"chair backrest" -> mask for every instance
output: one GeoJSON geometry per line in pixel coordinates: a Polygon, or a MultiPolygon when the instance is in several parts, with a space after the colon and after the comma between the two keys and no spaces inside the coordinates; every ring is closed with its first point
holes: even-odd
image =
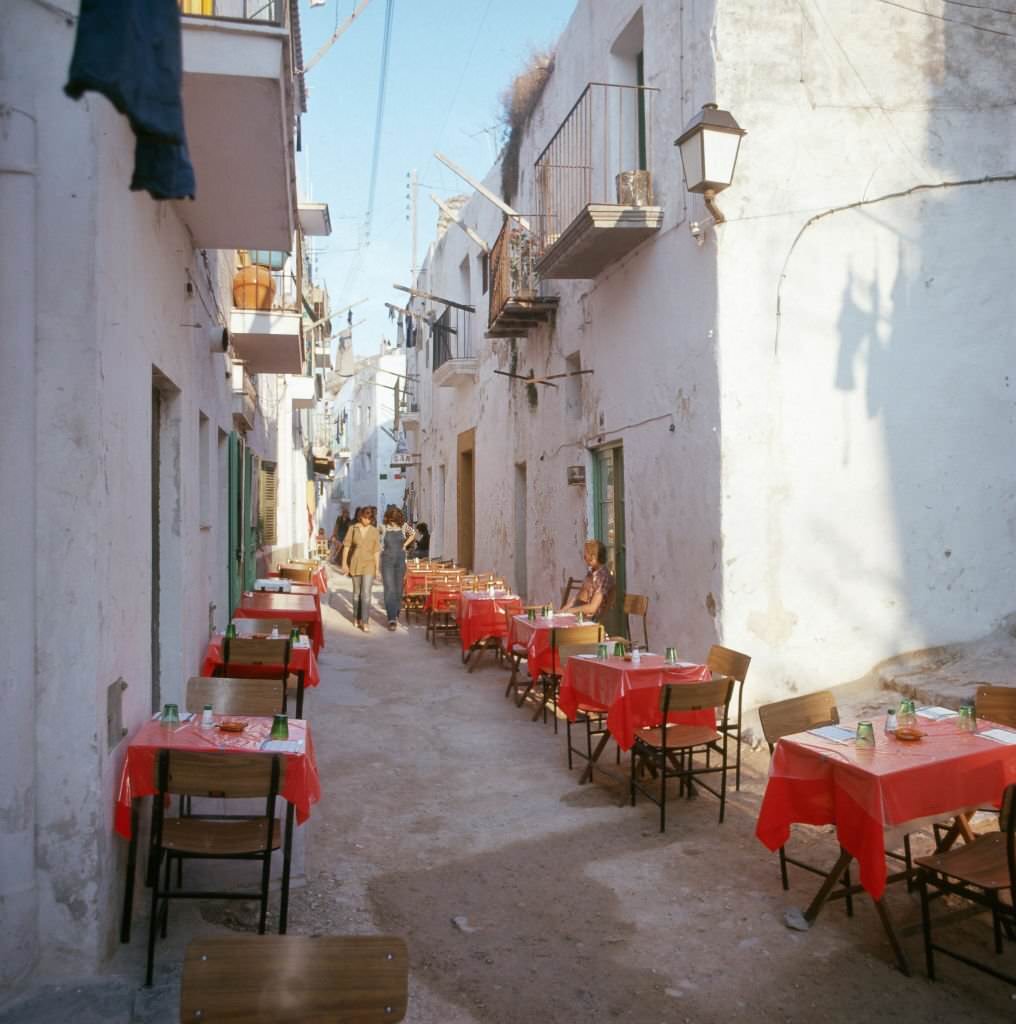
{"type": "Polygon", "coordinates": [[[311,582],[313,574],[311,568],[287,566],[282,566],[279,571],[281,578],[301,582],[307,583],[311,582]]]}
{"type": "Polygon", "coordinates": [[[802,695],[761,706],[758,711],[764,736],[772,753],[777,740],[783,737],[826,725],[835,725],[839,723],[838,711],[832,693],[826,689],[814,693],[802,695]]]}
{"type": "Polygon", "coordinates": [[[743,684],[751,661],[751,657],[721,645],[713,645],[710,649],[706,662],[708,668],[715,674],[726,675],[743,684]]]}
{"type": "Polygon", "coordinates": [[[976,714],[978,718],[983,718],[1001,725],[1016,727],[1016,688],[989,684],[983,684],[976,690],[975,701],[976,714]]]}
{"type": "Polygon", "coordinates": [[[631,633],[630,616],[634,615],[642,618],[643,632],[643,638],[646,648],[649,646],[648,636],[647,615],[649,603],[649,596],[626,593],[623,598],[623,609],[625,636],[629,643],[633,638],[631,633]]]}
{"type": "Polygon", "coordinates": [[[566,604],[572,592],[580,589],[583,581],[582,577],[577,578],[569,577],[562,591],[561,605],[566,604]]]}
{"type": "Polygon", "coordinates": [[[712,708],[723,708],[723,718],[725,722],[731,694],[733,690],[734,680],[729,676],[715,675],[709,680],[700,682],[685,682],[665,684],[661,687],[659,705],[665,719],[670,712],[704,710],[712,708]]]}
{"type": "Polygon", "coordinates": [[[197,676],[189,678],[186,689],[185,706],[187,711],[198,713],[209,703],[215,713],[225,715],[272,716],[284,708],[285,692],[279,679],[261,679],[197,676]]]}
{"type": "Polygon", "coordinates": [[[240,666],[267,666],[280,668],[277,677],[284,679],[288,672],[290,649],[290,639],[260,639],[232,638],[226,637],[223,646],[223,675],[231,675],[231,667],[240,666]]]}
{"type": "Polygon", "coordinates": [[[590,623],[563,628],[552,628],[550,642],[552,653],[553,674],[559,674],[564,661],[558,657],[562,646],[571,646],[591,644],[595,646],[601,641],[604,635],[603,625],[596,623],[590,623]]]}
{"type": "Polygon", "coordinates": [[[597,654],[598,644],[597,642],[578,643],[574,644],[569,642],[561,645],[558,651],[558,657],[559,663],[563,668],[567,663],[569,658],[582,654],[597,654]]]}
{"type": "Polygon", "coordinates": [[[1000,804],[999,821],[999,827],[1005,838],[1010,881],[1009,885],[1011,893],[1016,893],[1016,783],[1010,783],[1004,790],[1000,804]]]}
{"type": "Polygon", "coordinates": [[[250,637],[254,634],[270,634],[273,629],[277,629],[281,637],[287,637],[293,628],[293,620],[272,618],[258,619],[238,618],[233,621],[238,637],[250,637]]]}
{"type": "Polygon", "coordinates": [[[408,956],[404,940],[383,936],[314,936],[265,934],[205,938],[193,941],[186,950],[183,968],[180,1021],[231,1020],[260,1024],[303,1024],[307,1021],[341,1021],[350,1024],[395,1024],[405,1018],[407,1008],[408,956]]]}
{"type": "Polygon", "coordinates": [[[159,791],[165,794],[234,798],[271,797],[281,786],[285,770],[285,760],[278,755],[202,753],[176,750],[161,750],[159,754],[159,791]]]}

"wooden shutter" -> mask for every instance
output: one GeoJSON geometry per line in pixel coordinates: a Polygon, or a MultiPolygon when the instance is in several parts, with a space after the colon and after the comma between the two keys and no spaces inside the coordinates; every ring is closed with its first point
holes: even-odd
{"type": "Polygon", "coordinates": [[[276,464],[263,462],[260,464],[259,483],[258,521],[261,543],[274,545],[277,543],[276,516],[277,501],[276,478],[276,464]]]}

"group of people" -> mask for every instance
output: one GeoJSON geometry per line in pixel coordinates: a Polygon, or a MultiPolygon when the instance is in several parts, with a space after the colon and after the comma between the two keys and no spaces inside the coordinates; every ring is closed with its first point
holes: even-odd
{"type": "Polygon", "coordinates": [[[384,514],[381,525],[377,526],[377,508],[372,506],[358,507],[352,520],[344,510],[336,522],[332,540],[332,560],[337,562],[341,571],[351,576],[353,613],[356,627],[367,633],[370,627],[369,616],[373,583],[378,574],[382,578],[387,627],[391,631],[396,630],[403,591],[407,554],[411,552],[415,557],[426,557],[429,552],[429,533],[426,523],[419,523],[415,528],[407,522],[401,510],[396,505],[389,505],[384,514]]]}

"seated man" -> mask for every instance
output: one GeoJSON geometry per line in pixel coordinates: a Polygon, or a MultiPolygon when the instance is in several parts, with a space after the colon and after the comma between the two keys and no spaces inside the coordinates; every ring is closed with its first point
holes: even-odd
{"type": "Polygon", "coordinates": [[[598,622],[602,621],[613,605],[615,586],[615,579],[605,564],[607,555],[605,544],[596,540],[589,540],[584,544],[583,557],[588,567],[588,572],[577,594],[563,606],[562,611],[580,612],[598,622]]]}

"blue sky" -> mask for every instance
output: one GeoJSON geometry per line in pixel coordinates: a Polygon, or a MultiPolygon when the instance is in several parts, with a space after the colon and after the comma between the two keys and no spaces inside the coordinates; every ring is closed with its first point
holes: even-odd
{"type": "MultiPolygon", "coordinates": [[[[302,122],[303,152],[297,156],[303,196],[329,204],[333,230],[331,238],[320,240],[317,272],[328,286],[333,309],[362,298],[370,300],[354,309],[354,319],[367,321],[354,330],[354,349],[364,354],[377,351],[382,333],[394,339],[394,328],[382,303],[400,301],[392,282],[408,284],[411,246],[406,195],[406,174],[416,167],[420,178],[418,218],[418,260],[422,260],[435,229],[437,210],[428,193],[444,197],[469,188],[431,156],[438,149],[476,177],[483,177],[493,162],[499,142],[499,96],[534,49],[553,45],[576,5],[570,0],[394,0],[385,110],[369,246],[363,245],[363,226],[367,205],[386,0],[373,0],[322,61],[307,73],[308,111],[302,122]]],[[[306,62],[357,5],[356,0],[327,0],[326,5],[310,8],[307,0],[300,0],[304,55],[306,62]]]]}

